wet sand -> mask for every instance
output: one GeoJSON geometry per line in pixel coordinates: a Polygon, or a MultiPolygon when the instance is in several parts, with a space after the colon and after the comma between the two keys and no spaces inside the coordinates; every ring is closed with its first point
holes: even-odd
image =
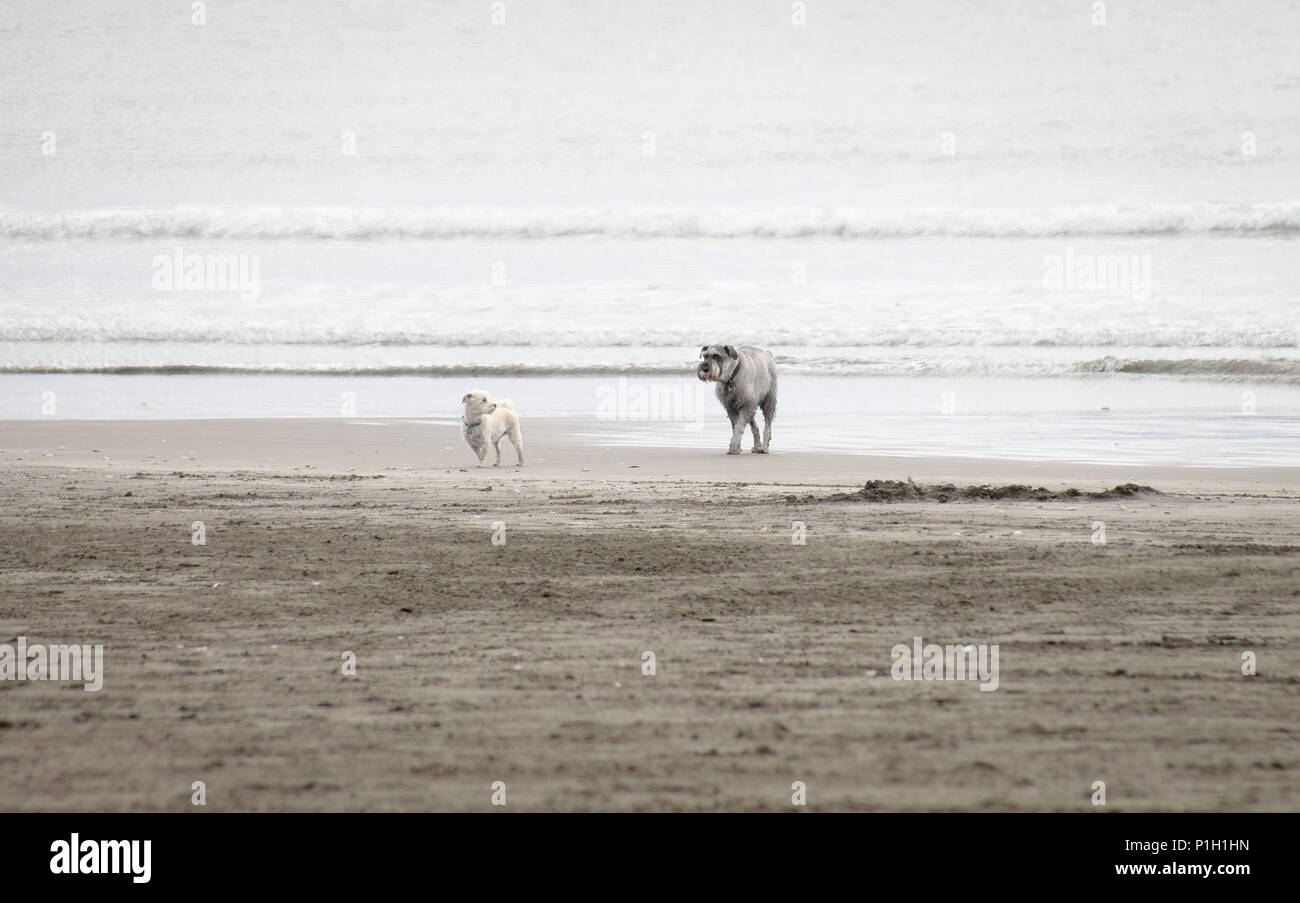
{"type": "Polygon", "coordinates": [[[1106,782],[1108,810],[1300,810],[1300,474],[1291,469],[1130,468],[983,460],[781,453],[728,457],[719,450],[605,447],[575,436],[617,427],[554,420],[525,421],[528,466],[475,469],[454,425],[412,421],[0,422],[0,642],[104,644],[104,690],[54,682],[0,681],[0,806],[7,810],[189,811],[195,781],[201,781],[211,810],[491,810],[491,783],[506,782],[508,810],[791,810],[791,783],[804,781],[810,810],[1092,810],[1093,782],[1106,782]],[[931,483],[1019,483],[1094,491],[1132,481],[1164,494],[1107,500],[906,502],[826,501],[876,478],[931,483]],[[932,643],[998,643],[1000,688],[982,693],[976,682],[891,680],[891,648],[919,636],[932,643]],[[1255,653],[1259,674],[1242,676],[1242,653],[1255,653]],[[356,677],[339,673],[345,652],[356,653],[356,677]],[[795,521],[806,526],[806,545],[792,543],[795,521]],[[643,674],[643,653],[654,652],[655,674],[643,674]]]}

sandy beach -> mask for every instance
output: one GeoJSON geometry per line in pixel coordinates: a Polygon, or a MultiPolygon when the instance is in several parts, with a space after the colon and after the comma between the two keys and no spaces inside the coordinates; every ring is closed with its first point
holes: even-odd
{"type": "Polygon", "coordinates": [[[0,642],[104,644],[104,689],[91,694],[70,683],[0,680],[0,807],[7,811],[191,811],[192,782],[205,781],[209,810],[263,811],[490,810],[493,781],[506,782],[509,811],[791,811],[792,783],[804,782],[812,811],[1009,810],[1093,811],[1093,782],[1104,781],[1109,811],[1294,811],[1299,808],[1300,472],[1293,468],[1207,469],[781,452],[730,457],[717,450],[602,445],[602,426],[556,419],[526,421],[528,466],[475,469],[453,423],[273,419],[229,421],[6,421],[0,427],[0,642]],[[1051,501],[967,499],[889,504],[827,498],[879,479],[922,483],[1015,484],[1094,491],[1130,482],[1155,487],[1160,495],[1051,501]],[[919,636],[927,643],[999,644],[1002,673],[995,693],[972,682],[891,680],[891,648],[919,636]],[[1257,674],[1242,675],[1244,652],[1255,653],[1257,674]],[[356,676],[340,673],[347,652],[356,654],[356,676]]]}

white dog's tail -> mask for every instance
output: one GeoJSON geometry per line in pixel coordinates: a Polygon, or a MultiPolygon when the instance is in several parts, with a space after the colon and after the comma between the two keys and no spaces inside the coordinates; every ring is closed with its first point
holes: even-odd
{"type": "Polygon", "coordinates": [[[501,399],[494,402],[501,407],[507,408],[513,410],[515,409],[515,404],[512,400],[508,399],[501,399]]]}

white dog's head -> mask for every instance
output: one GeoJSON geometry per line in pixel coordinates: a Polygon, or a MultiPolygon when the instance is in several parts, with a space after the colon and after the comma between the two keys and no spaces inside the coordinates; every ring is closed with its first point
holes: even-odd
{"type": "Polygon", "coordinates": [[[498,407],[492,400],[489,394],[481,390],[472,390],[464,395],[462,399],[467,417],[477,417],[492,413],[498,407]]]}

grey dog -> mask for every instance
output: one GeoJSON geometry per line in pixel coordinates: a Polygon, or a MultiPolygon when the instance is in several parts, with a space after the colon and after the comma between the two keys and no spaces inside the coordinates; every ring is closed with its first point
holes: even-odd
{"type": "Polygon", "coordinates": [[[752,429],[754,443],[752,453],[766,454],[771,438],[771,428],[777,405],[777,374],[775,360],[770,352],[755,347],[714,344],[703,346],[697,370],[698,380],[717,382],[716,394],[728,414],[733,430],[728,454],[738,454],[746,424],[752,429]],[[761,408],[765,421],[761,442],[755,414],[761,408]]]}

